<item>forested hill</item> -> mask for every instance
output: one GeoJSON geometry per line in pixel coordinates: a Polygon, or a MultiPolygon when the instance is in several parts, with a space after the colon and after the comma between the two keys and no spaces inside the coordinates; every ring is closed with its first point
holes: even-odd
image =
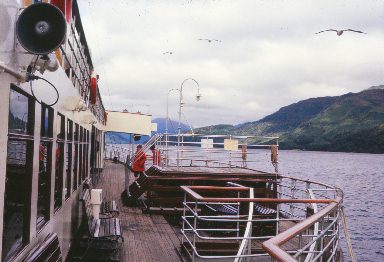
{"type": "Polygon", "coordinates": [[[196,133],[211,134],[261,135],[266,136],[280,136],[280,147],[284,149],[318,150],[325,151],[361,152],[380,153],[384,153],[384,86],[376,86],[358,93],[350,93],[340,96],[312,98],[305,100],[283,107],[273,114],[269,115],[258,121],[250,122],[235,126],[229,125],[218,125],[205,127],[195,130],[196,133]]]}

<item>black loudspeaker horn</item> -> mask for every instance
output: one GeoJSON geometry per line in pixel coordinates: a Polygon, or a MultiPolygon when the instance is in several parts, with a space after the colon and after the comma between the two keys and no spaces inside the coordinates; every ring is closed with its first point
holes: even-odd
{"type": "Polygon", "coordinates": [[[23,10],[18,19],[16,25],[16,34],[19,41],[23,48],[27,50],[28,52],[41,55],[51,53],[64,42],[66,35],[66,21],[62,12],[56,7],[50,4],[44,3],[37,3],[30,6],[23,10]]]}

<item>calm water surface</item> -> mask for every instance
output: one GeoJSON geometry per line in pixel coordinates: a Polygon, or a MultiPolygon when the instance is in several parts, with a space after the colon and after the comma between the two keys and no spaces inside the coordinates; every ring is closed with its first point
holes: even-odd
{"type": "MultiPolygon", "coordinates": [[[[293,176],[317,181],[338,186],[344,191],[344,204],[354,251],[358,261],[384,261],[384,159],[384,155],[345,153],[315,152],[298,151],[291,151],[279,150],[279,171],[284,175],[293,176]]],[[[344,257],[349,260],[347,247],[346,249],[345,240],[343,244],[344,257]]],[[[269,154],[265,151],[260,158],[268,157],[269,154]]],[[[263,167],[271,170],[269,165],[263,167]]]]}
{"type": "MultiPolygon", "coordinates": [[[[384,262],[384,154],[365,154],[349,153],[317,152],[301,151],[279,150],[279,172],[284,175],[307,179],[337,186],[343,190],[344,194],[344,203],[350,235],[352,240],[353,249],[358,261],[365,261],[384,262]]],[[[262,170],[272,172],[274,169],[270,162],[270,150],[249,150],[249,160],[257,161],[247,166],[262,170]]],[[[344,257],[346,261],[350,261],[344,238],[342,242],[343,247],[344,257]]]]}

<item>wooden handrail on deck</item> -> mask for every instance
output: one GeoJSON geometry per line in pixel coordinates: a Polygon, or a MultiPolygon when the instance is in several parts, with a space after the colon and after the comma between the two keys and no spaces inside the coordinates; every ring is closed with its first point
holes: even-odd
{"type": "Polygon", "coordinates": [[[339,205],[342,200],[342,197],[338,197],[323,209],[292,227],[278,235],[262,243],[263,249],[271,255],[275,259],[280,262],[294,262],[298,261],[289,254],[281,248],[282,245],[290,240],[300,233],[307,229],[317,222],[322,218],[326,216],[330,213],[339,205]]]}
{"type": "Polygon", "coordinates": [[[210,190],[214,191],[215,190],[242,191],[250,189],[246,187],[225,187],[203,186],[181,186],[181,188],[193,198],[201,202],[226,202],[230,203],[245,202],[269,203],[310,203],[327,204],[336,202],[338,204],[337,199],[288,199],[266,198],[221,198],[203,197],[193,190],[204,189],[205,191],[210,190]]]}

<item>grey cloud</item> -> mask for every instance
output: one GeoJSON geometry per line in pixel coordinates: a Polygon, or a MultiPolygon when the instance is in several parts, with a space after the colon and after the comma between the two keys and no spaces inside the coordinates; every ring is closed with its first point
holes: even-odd
{"type": "MultiPolygon", "coordinates": [[[[189,122],[195,126],[223,123],[237,123],[259,119],[281,107],[299,100],[317,96],[338,95],[348,92],[356,92],[373,85],[382,84],[384,34],[382,30],[384,1],[330,1],[259,1],[254,0],[232,1],[228,0],[218,1],[117,1],[107,7],[104,0],[88,1],[80,0],[80,9],[88,41],[93,54],[94,63],[101,76],[101,89],[106,107],[140,109],[161,117],[165,115],[166,94],[170,88],[178,88],[184,79],[194,77],[200,84],[203,97],[199,104],[193,101],[195,87],[186,83],[184,91],[186,103],[184,111],[189,122]],[[340,37],[331,32],[317,35],[313,33],[328,28],[354,28],[366,31],[367,35],[347,33],[340,37]],[[197,38],[220,38],[220,43],[208,43],[197,38]],[[166,51],[172,51],[173,55],[162,55],[166,51]]],[[[171,94],[170,101],[171,114],[177,116],[177,94],[171,94]]]]}

